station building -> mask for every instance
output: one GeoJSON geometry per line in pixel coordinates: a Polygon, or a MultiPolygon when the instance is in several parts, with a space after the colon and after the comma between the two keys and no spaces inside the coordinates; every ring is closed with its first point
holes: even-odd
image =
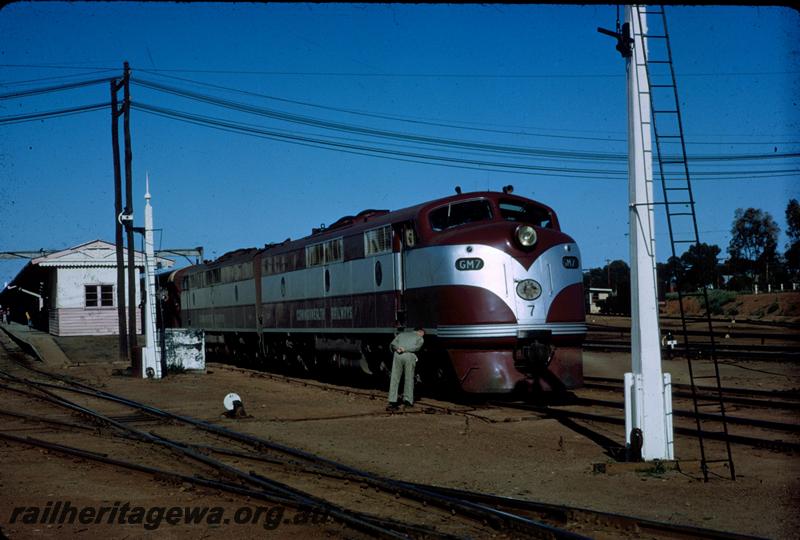
{"type": "Polygon", "coordinates": [[[587,301],[586,305],[588,314],[597,314],[601,312],[600,302],[607,300],[611,296],[613,295],[613,290],[609,288],[593,288],[588,288],[586,296],[587,301]]]}
{"type": "MultiPolygon", "coordinates": [[[[47,254],[31,260],[0,293],[0,305],[10,310],[10,319],[23,324],[27,323],[26,312],[30,315],[35,328],[59,336],[118,335],[117,282],[116,248],[114,244],[100,240],[94,240],[71,248],[47,254]]],[[[142,282],[136,287],[137,323],[137,333],[141,333],[142,306],[142,282]]],[[[135,250],[136,281],[144,270],[144,254],[135,250]]],[[[156,257],[155,268],[169,268],[175,263],[167,258],[156,257]]],[[[127,281],[127,263],[125,275],[127,281]]]]}

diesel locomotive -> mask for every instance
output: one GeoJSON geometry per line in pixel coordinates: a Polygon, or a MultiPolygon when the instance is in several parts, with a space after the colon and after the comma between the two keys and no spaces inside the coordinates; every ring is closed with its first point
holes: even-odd
{"type": "Polygon", "coordinates": [[[466,393],[508,393],[520,390],[555,391],[582,385],[582,344],[586,331],[580,252],[574,240],[561,231],[556,213],[549,206],[505,191],[461,193],[395,211],[368,210],[342,218],[304,238],[231,252],[213,261],[177,270],[168,276],[168,320],[175,326],[204,330],[209,355],[264,368],[278,364],[311,373],[333,369],[349,369],[368,376],[384,376],[391,366],[390,342],[398,327],[423,327],[427,333],[417,372],[426,384],[452,383],[466,393]]]}

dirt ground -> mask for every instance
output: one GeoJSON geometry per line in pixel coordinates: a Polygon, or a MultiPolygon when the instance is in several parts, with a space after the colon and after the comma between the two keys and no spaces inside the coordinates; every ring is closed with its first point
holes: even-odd
{"type": "MultiPolygon", "coordinates": [[[[737,319],[761,320],[766,321],[771,320],[795,323],[800,321],[800,291],[764,292],[758,294],[739,294],[721,306],[721,314],[714,315],[714,317],[726,317],[737,319]]],[[[688,296],[685,300],[684,308],[689,315],[705,315],[697,298],[688,296]]],[[[680,314],[678,300],[667,300],[663,310],[665,314],[676,316],[680,314]]]]}
{"type": "MultiPolygon", "coordinates": [[[[800,461],[796,455],[735,445],[736,482],[717,477],[705,484],[697,473],[698,448],[694,440],[677,436],[675,448],[682,470],[652,471],[615,470],[606,474],[593,472],[594,464],[612,462],[602,447],[573,426],[518,410],[475,407],[469,415],[458,414],[474,406],[448,404],[456,414],[422,414],[425,404],[448,405],[423,396],[414,412],[390,415],[384,411],[386,394],[377,389],[378,398],[261,377],[212,365],[206,374],[179,374],[156,381],[111,375],[122,366],[108,362],[85,364],[61,370],[117,393],[178,413],[214,422],[372,472],[394,478],[638,516],[658,520],[768,538],[793,539],[800,535],[800,461]],[[231,391],[240,394],[252,419],[232,420],[221,417],[223,397],[231,391]]],[[[0,528],[8,538],[52,538],[74,535],[81,538],[138,538],[145,534],[159,538],[288,537],[361,537],[357,533],[334,524],[323,530],[287,523],[268,531],[262,523],[249,526],[232,524],[171,526],[163,523],[157,530],[145,531],[142,526],[89,525],[60,527],[9,522],[16,506],[45,506],[48,501],[71,501],[73,506],[109,506],[118,501],[145,506],[197,505],[223,506],[231,513],[245,504],[262,504],[209,490],[161,482],[141,473],[118,471],[109,467],[0,441],[0,528]]],[[[728,386],[800,389],[800,367],[782,363],[742,362],[723,365],[723,378],[728,386]]],[[[620,377],[630,366],[625,354],[586,352],[586,375],[620,377]]],[[[37,404],[3,391],[6,409],[46,415],[37,404]]],[[[580,421],[581,427],[624,444],[622,427],[580,421]]],[[[3,431],[46,438],[39,426],[10,428],[5,416],[3,431]]],[[[664,366],[678,382],[686,378],[682,361],[672,361],[664,366]]],[[[8,369],[7,353],[0,347],[0,369],[8,369]]],[[[368,497],[362,510],[370,511],[368,497]]]]}

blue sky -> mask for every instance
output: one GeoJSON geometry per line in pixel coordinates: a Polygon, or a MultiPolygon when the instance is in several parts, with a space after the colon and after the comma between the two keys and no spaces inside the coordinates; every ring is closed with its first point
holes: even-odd
{"type": "MultiPolygon", "coordinates": [[[[611,39],[596,32],[597,26],[615,27],[616,6],[509,5],[61,3],[8,4],[0,12],[0,94],[118,75],[125,59],[133,69],[131,120],[137,225],[141,225],[145,174],[149,171],[160,248],[203,246],[209,259],[232,249],[305,236],[314,227],[367,208],[396,209],[452,193],[457,184],[467,191],[515,186],[515,193],[543,201],[558,211],[562,226],[580,244],[586,268],[604,265],[607,259],[628,259],[627,194],[624,160],[574,159],[574,153],[626,155],[625,66],[611,39]],[[278,134],[280,140],[228,132],[153,115],[146,107],[204,116],[278,134]],[[253,115],[152,89],[152,83],[257,108],[263,114],[253,115]],[[301,116],[313,126],[274,118],[283,113],[301,116]],[[306,145],[289,144],[285,137],[304,137],[306,145]],[[508,165],[527,167],[528,174],[509,172],[508,165]],[[331,149],[330,144],[349,145],[350,153],[331,149]],[[324,141],[326,149],[307,145],[307,140],[324,141]],[[527,155],[509,153],[510,147],[523,148],[527,155]],[[390,132],[393,138],[377,137],[374,131],[390,132]]],[[[800,15],[788,8],[732,6],[667,8],[689,157],[714,156],[725,160],[692,164],[701,240],[727,248],[735,208],[752,206],[766,210],[785,229],[784,211],[790,197],[800,197],[799,158],[778,156],[800,151],[800,15]],[[771,154],[771,159],[743,160],[737,156],[771,154]]],[[[109,110],[28,122],[0,124],[0,251],[66,248],[96,238],[114,241],[113,180],[109,110]]],[[[0,118],[109,102],[108,82],[73,90],[0,100],[0,118]]],[[[24,263],[0,261],[0,283],[10,280],[24,263]]],[[[659,261],[669,252],[663,219],[657,233],[659,261]]]]}

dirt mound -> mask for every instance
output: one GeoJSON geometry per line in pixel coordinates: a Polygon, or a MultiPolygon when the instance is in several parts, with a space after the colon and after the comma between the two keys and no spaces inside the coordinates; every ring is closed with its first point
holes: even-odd
{"type": "MultiPolygon", "coordinates": [[[[777,292],[756,294],[741,294],[727,291],[715,290],[709,292],[709,302],[712,315],[736,317],[744,319],[753,319],[791,321],[800,320],[800,291],[777,292]]],[[[684,298],[684,308],[688,315],[703,315],[703,299],[696,297],[684,298]]],[[[677,299],[668,299],[662,312],[668,315],[679,315],[680,313],[677,299]]]]}

